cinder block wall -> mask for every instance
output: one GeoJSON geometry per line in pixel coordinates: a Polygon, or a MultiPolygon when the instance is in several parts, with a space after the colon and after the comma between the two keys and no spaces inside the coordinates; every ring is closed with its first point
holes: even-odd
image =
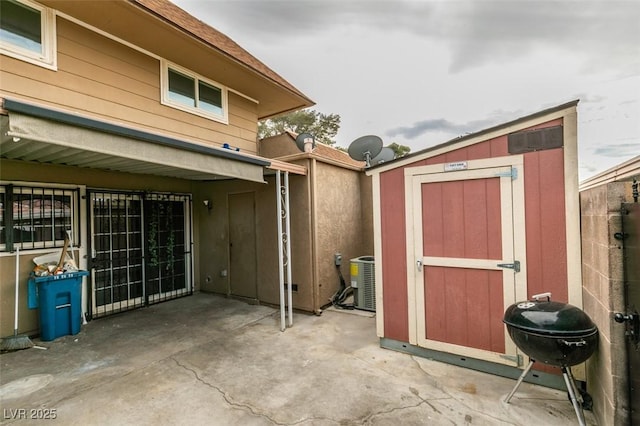
{"type": "Polygon", "coordinates": [[[587,389],[594,402],[593,411],[600,425],[627,425],[629,420],[629,409],[627,401],[627,383],[625,337],[625,327],[613,321],[614,312],[624,312],[623,257],[621,242],[613,237],[621,228],[620,206],[625,201],[628,183],[614,182],[580,192],[581,214],[583,293],[583,302],[584,310],[596,324],[599,330],[599,348],[587,362],[587,389]]]}

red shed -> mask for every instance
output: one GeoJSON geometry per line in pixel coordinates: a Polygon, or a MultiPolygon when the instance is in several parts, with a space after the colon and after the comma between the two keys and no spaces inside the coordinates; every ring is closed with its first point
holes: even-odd
{"type": "MultiPolygon", "coordinates": [[[[509,377],[518,377],[527,360],[511,340],[502,321],[504,312],[509,305],[543,292],[551,292],[553,300],[582,307],[577,151],[577,100],[426,149],[396,160],[370,168],[366,173],[373,178],[373,197],[376,275],[377,331],[382,346],[509,377]]],[[[531,381],[563,388],[562,380],[543,367],[531,381]]],[[[575,376],[584,377],[579,368],[575,376]]]]}

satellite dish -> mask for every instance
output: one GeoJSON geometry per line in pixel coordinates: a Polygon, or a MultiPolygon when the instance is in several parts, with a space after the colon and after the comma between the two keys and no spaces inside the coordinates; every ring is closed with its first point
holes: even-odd
{"type": "Polygon", "coordinates": [[[306,133],[302,133],[297,136],[295,141],[297,146],[300,151],[305,152],[310,152],[316,147],[315,139],[312,134],[306,133]]]}
{"type": "Polygon", "coordinates": [[[372,159],[382,152],[383,143],[380,137],[373,135],[367,135],[358,138],[352,142],[348,148],[348,153],[351,158],[358,161],[365,161],[367,167],[370,167],[372,159]]]}
{"type": "Polygon", "coordinates": [[[383,147],[380,153],[371,160],[371,165],[376,165],[393,160],[395,157],[395,153],[392,148],[387,147],[383,147]]]}

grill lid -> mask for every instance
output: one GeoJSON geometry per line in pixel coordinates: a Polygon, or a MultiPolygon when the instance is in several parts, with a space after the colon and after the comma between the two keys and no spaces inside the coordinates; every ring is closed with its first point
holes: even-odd
{"type": "Polygon", "coordinates": [[[503,322],[509,326],[524,330],[543,334],[571,336],[592,334],[597,328],[593,322],[585,312],[573,305],[557,302],[550,301],[550,292],[543,295],[534,296],[534,300],[519,302],[512,305],[505,311],[503,322]],[[540,296],[547,297],[547,300],[540,301],[540,296]]]}

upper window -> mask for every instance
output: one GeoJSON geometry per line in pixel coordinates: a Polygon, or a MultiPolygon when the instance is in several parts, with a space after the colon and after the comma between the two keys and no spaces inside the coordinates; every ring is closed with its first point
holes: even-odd
{"type": "Polygon", "coordinates": [[[28,0],[0,0],[0,53],[32,63],[55,69],[55,17],[52,10],[28,0]]]}
{"type": "Polygon", "coordinates": [[[209,80],[204,79],[196,74],[189,71],[167,63],[163,62],[163,67],[162,102],[164,104],[225,123],[228,123],[227,102],[227,91],[223,86],[209,80]]]}

